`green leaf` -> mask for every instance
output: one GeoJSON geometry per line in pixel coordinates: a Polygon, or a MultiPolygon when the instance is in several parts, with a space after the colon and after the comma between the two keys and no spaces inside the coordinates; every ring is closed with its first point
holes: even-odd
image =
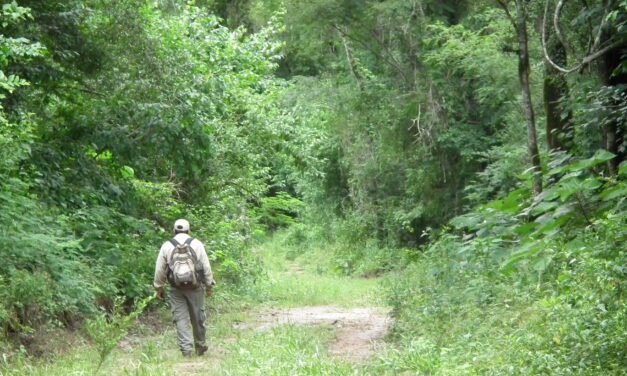
{"type": "Polygon", "coordinates": [[[512,272],[516,265],[523,261],[534,257],[539,254],[542,250],[544,245],[538,242],[533,242],[524,245],[521,249],[515,252],[501,265],[501,269],[503,273],[508,273],[512,272]]]}
{"type": "Polygon", "coordinates": [[[516,227],[515,226],[514,232],[520,236],[523,237],[528,235],[534,231],[538,226],[538,224],[532,222],[528,222],[523,224],[516,227]]]}
{"type": "Polygon", "coordinates": [[[552,257],[549,255],[545,255],[541,257],[533,264],[533,269],[538,272],[543,273],[550,265],[552,261],[552,257]]]}
{"type": "Polygon", "coordinates": [[[619,185],[612,186],[604,190],[603,190],[599,196],[603,201],[608,201],[613,200],[618,198],[627,197],[627,185],[623,184],[619,184],[619,185]]]}
{"type": "Polygon", "coordinates": [[[521,204],[525,195],[529,194],[527,190],[519,189],[510,193],[507,197],[502,200],[501,205],[499,210],[506,213],[516,213],[520,211],[521,204]]]}
{"type": "Polygon", "coordinates": [[[546,201],[550,201],[555,199],[560,196],[559,195],[555,186],[551,186],[553,187],[549,187],[542,192],[537,196],[534,198],[534,202],[546,201]]]}
{"type": "Polygon", "coordinates": [[[556,218],[572,213],[574,209],[573,210],[573,205],[569,204],[565,204],[560,206],[554,211],[553,217],[556,218]]]}
{"type": "Polygon", "coordinates": [[[557,234],[555,231],[558,230],[566,223],[571,219],[572,215],[563,215],[558,217],[554,216],[549,217],[549,214],[545,214],[545,215],[537,219],[543,218],[544,220],[538,223],[543,223],[536,231],[537,234],[541,234],[546,236],[551,237],[557,234]]]}
{"type": "Polygon", "coordinates": [[[135,177],[134,169],[129,166],[124,165],[120,170],[121,175],[125,178],[130,179],[131,179],[135,177]]]}
{"type": "Polygon", "coordinates": [[[582,185],[585,190],[592,191],[597,189],[602,186],[602,183],[598,178],[594,177],[590,177],[584,180],[582,185]]]}
{"type": "Polygon", "coordinates": [[[606,162],[614,158],[615,156],[614,154],[604,149],[600,149],[590,158],[579,161],[569,166],[568,169],[570,171],[579,171],[593,167],[606,162]]]}
{"type": "Polygon", "coordinates": [[[533,215],[539,215],[547,212],[552,210],[558,206],[558,203],[553,201],[549,201],[551,202],[540,202],[539,204],[532,208],[531,213],[533,215]]]}
{"type": "Polygon", "coordinates": [[[472,229],[476,229],[478,224],[480,224],[484,219],[480,216],[472,213],[464,215],[458,216],[452,219],[449,223],[454,227],[459,230],[466,228],[472,229]]]}
{"type": "Polygon", "coordinates": [[[550,223],[554,220],[552,213],[546,213],[540,216],[541,217],[536,218],[535,222],[540,224],[544,226],[548,225],[550,223]]]}
{"type": "Polygon", "coordinates": [[[558,193],[561,201],[563,202],[570,198],[573,194],[580,193],[587,191],[593,191],[599,188],[603,184],[598,178],[594,177],[589,177],[584,180],[575,179],[571,179],[561,182],[556,189],[556,193],[558,193]]]}

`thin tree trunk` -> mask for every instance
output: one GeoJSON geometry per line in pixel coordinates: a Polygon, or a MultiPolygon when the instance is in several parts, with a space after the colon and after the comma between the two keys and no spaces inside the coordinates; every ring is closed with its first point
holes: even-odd
{"type": "MultiPolygon", "coordinates": [[[[569,87],[564,73],[560,72],[556,69],[545,59],[544,98],[544,102],[546,117],[546,130],[548,146],[550,150],[562,150],[567,151],[572,148],[574,135],[573,133],[572,112],[564,109],[560,102],[569,96],[569,87]]],[[[567,55],[565,47],[559,39],[552,32],[546,45],[550,55],[555,59],[557,63],[563,66],[567,66],[567,55]]]]}
{"type": "Polygon", "coordinates": [[[516,0],[517,15],[516,24],[519,46],[519,75],[522,91],[523,106],[527,123],[528,148],[531,159],[533,175],[533,190],[536,195],[542,192],[542,183],[541,162],[537,142],[535,122],[535,117],[533,108],[529,80],[530,72],[530,68],[528,47],[527,24],[526,20],[527,16],[524,0],[516,0]]]}
{"type": "MultiPolygon", "coordinates": [[[[618,172],[618,167],[625,158],[625,150],[623,150],[625,141],[625,130],[626,124],[621,123],[619,119],[613,119],[605,123],[603,131],[606,150],[617,156],[608,162],[608,169],[610,174],[615,176],[618,172]]],[[[627,84],[627,74],[623,72],[614,72],[620,65],[622,61],[622,57],[627,51],[627,46],[624,45],[621,47],[614,48],[604,55],[600,65],[600,72],[602,81],[605,86],[615,86],[627,84]]],[[[610,106],[614,106],[619,104],[610,99],[605,105],[610,106]]],[[[609,39],[609,33],[605,32],[604,38],[609,39]]]]}

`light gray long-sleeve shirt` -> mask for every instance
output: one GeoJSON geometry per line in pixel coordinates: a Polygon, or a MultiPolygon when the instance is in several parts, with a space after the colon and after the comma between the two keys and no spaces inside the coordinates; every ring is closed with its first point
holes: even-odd
{"type": "MultiPolygon", "coordinates": [[[[159,255],[156,262],[154,280],[152,285],[156,288],[163,288],[167,282],[168,261],[171,257],[172,253],[175,248],[173,244],[169,241],[167,241],[160,247],[159,255]]],[[[206,251],[203,243],[197,239],[194,239],[190,244],[196,255],[198,261],[202,266],[204,277],[202,280],[207,288],[211,288],[215,283],[206,251]]],[[[184,233],[179,233],[174,236],[174,239],[182,245],[190,236],[184,233]]]]}

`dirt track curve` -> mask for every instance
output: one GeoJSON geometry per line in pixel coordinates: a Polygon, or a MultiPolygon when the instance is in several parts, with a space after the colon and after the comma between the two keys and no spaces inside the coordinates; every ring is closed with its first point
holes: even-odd
{"type": "Polygon", "coordinates": [[[261,313],[257,321],[250,323],[240,323],[235,326],[239,329],[252,329],[261,331],[266,330],[282,325],[333,325],[336,329],[336,340],[330,345],[330,355],[355,363],[361,363],[366,361],[375,354],[376,349],[381,343],[388,332],[391,322],[389,312],[381,308],[372,307],[360,308],[344,308],[332,306],[314,306],[285,309],[272,309],[261,313]]]}

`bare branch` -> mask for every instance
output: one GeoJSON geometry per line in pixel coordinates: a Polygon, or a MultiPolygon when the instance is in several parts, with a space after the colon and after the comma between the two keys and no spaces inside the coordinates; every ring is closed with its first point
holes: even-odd
{"type": "Polygon", "coordinates": [[[501,7],[505,11],[506,15],[515,29],[518,30],[517,22],[516,21],[510,12],[506,2],[504,1],[506,0],[496,0],[496,1],[501,7]]]}
{"type": "Polygon", "coordinates": [[[559,0],[554,15],[553,21],[556,34],[560,42],[564,47],[564,48],[568,50],[569,46],[566,41],[561,30],[560,25],[559,19],[560,19],[561,12],[565,4],[565,0],[559,0]]]}
{"type": "Polygon", "coordinates": [[[346,30],[342,30],[339,26],[335,25],[334,26],[338,31],[344,47],[346,55],[347,61],[350,71],[355,79],[359,89],[361,90],[363,89],[362,84],[362,78],[356,66],[353,56],[352,51],[349,46],[346,36],[348,34],[346,30]]]}
{"type": "Polygon", "coordinates": [[[371,45],[363,40],[352,35],[336,25],[332,25],[333,28],[337,30],[340,35],[349,39],[357,43],[380,58],[385,62],[397,70],[400,75],[405,82],[409,82],[405,73],[399,63],[388,50],[384,42],[381,41],[375,36],[374,40],[386,51],[385,55],[381,53],[374,50],[371,45]]]}
{"type": "Polygon", "coordinates": [[[546,0],[542,23],[541,43],[544,56],[545,60],[555,69],[563,73],[570,73],[569,70],[560,66],[553,61],[549,55],[547,48],[546,35],[546,30],[547,16],[549,8],[549,0],[546,0]]]}
{"type": "MultiPolygon", "coordinates": [[[[561,72],[568,74],[578,70],[585,65],[600,57],[609,51],[623,44],[622,40],[615,42],[583,58],[576,66],[569,68],[562,67],[555,63],[548,54],[546,38],[546,24],[549,5],[549,0],[546,0],[542,24],[541,43],[545,59],[552,67],[561,72]]],[[[599,31],[592,49],[595,50],[599,47],[602,29],[605,25],[605,15],[599,27],[599,31]]]]}
{"type": "Polygon", "coordinates": [[[374,40],[378,43],[381,48],[385,51],[387,58],[383,57],[383,53],[378,55],[384,58],[384,60],[388,60],[391,65],[396,68],[402,77],[405,82],[409,82],[407,76],[402,67],[402,63],[398,61],[389,47],[384,41],[379,39],[377,35],[373,33],[374,40]]]}
{"type": "Polygon", "coordinates": [[[601,19],[601,23],[599,27],[592,48],[591,46],[591,51],[593,51],[597,49],[600,43],[603,30],[605,27],[607,19],[607,16],[610,10],[610,3],[612,2],[607,1],[604,13],[601,19]]]}
{"type": "Polygon", "coordinates": [[[611,50],[620,46],[624,44],[624,42],[622,41],[617,41],[592,54],[584,58],[576,69],[570,71],[573,71],[577,69],[578,69],[582,66],[591,62],[600,57],[611,50]]]}
{"type": "MultiPolygon", "coordinates": [[[[592,23],[588,17],[587,21],[588,31],[587,54],[590,54],[592,50],[593,37],[593,28],[592,23]]],[[[587,1],[585,0],[581,0],[582,3],[585,9],[589,11],[590,8],[587,1]]]]}

